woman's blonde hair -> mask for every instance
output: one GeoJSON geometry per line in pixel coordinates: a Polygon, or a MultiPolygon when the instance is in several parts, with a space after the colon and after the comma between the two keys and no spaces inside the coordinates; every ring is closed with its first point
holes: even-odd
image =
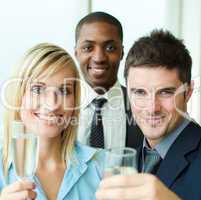
{"type": "MultiPolygon", "coordinates": [[[[7,105],[12,105],[13,108],[9,107],[10,108],[6,107],[4,117],[4,126],[3,149],[3,159],[4,173],[7,174],[8,170],[9,161],[10,161],[9,155],[11,138],[11,131],[10,124],[12,120],[20,120],[20,109],[22,102],[22,98],[25,92],[28,83],[38,78],[41,74],[45,74],[47,78],[59,70],[65,67],[70,67],[74,70],[75,76],[75,84],[75,106],[76,108],[73,113],[73,117],[78,122],[79,112],[78,108],[80,104],[80,91],[79,74],[76,66],[71,56],[62,48],[53,44],[47,43],[41,43],[28,50],[16,69],[16,70],[12,79],[17,77],[18,81],[14,84],[6,88],[6,92],[5,97],[7,105]]],[[[77,127],[78,123],[74,123],[69,123],[68,127],[67,127],[62,134],[62,157],[64,160],[69,158],[73,150],[74,144],[76,137],[77,127]]]]}

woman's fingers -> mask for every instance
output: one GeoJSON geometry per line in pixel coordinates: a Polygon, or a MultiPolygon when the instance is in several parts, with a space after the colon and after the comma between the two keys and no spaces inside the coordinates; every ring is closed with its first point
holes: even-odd
{"type": "Polygon", "coordinates": [[[9,199],[7,200],[20,200],[35,199],[36,197],[36,192],[35,192],[31,190],[23,190],[25,191],[17,192],[13,193],[9,195],[9,199]]]}
{"type": "Polygon", "coordinates": [[[29,181],[19,181],[14,183],[10,185],[8,185],[8,186],[4,188],[3,192],[9,193],[14,192],[16,192],[24,190],[31,190],[35,189],[35,184],[33,182],[29,181]]]}
{"type": "Polygon", "coordinates": [[[32,190],[36,189],[35,188],[35,184],[33,182],[25,180],[21,181],[19,181],[14,183],[10,185],[9,185],[2,190],[1,197],[2,200],[18,200],[35,199],[36,197],[36,192],[32,190]]]}

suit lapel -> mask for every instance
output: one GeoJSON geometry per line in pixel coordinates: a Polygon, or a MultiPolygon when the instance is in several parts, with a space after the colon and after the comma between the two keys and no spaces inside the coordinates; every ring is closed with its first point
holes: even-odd
{"type": "Polygon", "coordinates": [[[164,182],[167,187],[171,187],[175,180],[181,173],[190,163],[186,158],[186,156],[196,149],[201,139],[200,129],[197,129],[195,124],[192,121],[182,132],[178,137],[174,143],[170,148],[165,158],[161,163],[156,175],[164,182]]]}
{"type": "Polygon", "coordinates": [[[167,187],[171,187],[171,186],[174,181],[183,170],[187,167],[189,163],[186,160],[183,154],[184,153],[180,151],[181,149],[177,149],[179,150],[179,152],[175,150],[176,151],[171,151],[162,162],[156,174],[156,176],[158,176],[160,180],[164,182],[167,187]]]}

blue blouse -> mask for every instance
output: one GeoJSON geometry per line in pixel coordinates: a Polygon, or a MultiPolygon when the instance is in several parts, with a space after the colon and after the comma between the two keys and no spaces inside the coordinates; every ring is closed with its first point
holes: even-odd
{"type": "MultiPolygon", "coordinates": [[[[72,158],[69,163],[68,167],[65,172],[59,191],[57,195],[57,200],[95,200],[95,193],[100,181],[103,174],[103,169],[104,151],[95,149],[81,144],[76,142],[72,158]]],[[[35,175],[33,178],[36,184],[37,200],[48,200],[41,186],[38,178],[35,175]]],[[[8,177],[8,181],[7,179],[8,184],[15,182],[17,178],[12,162],[11,162],[9,166],[8,177]]],[[[3,174],[2,159],[2,150],[0,153],[0,192],[5,185],[5,178],[3,174]]]]}

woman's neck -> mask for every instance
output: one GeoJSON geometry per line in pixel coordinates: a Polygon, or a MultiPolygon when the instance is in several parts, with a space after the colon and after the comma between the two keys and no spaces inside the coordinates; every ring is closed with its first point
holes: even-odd
{"type": "Polygon", "coordinates": [[[62,157],[62,152],[61,141],[60,143],[61,139],[60,137],[58,138],[49,138],[51,139],[44,138],[40,138],[39,143],[39,156],[38,165],[39,167],[51,166],[57,166],[62,164],[62,166],[65,162],[62,157]]]}

